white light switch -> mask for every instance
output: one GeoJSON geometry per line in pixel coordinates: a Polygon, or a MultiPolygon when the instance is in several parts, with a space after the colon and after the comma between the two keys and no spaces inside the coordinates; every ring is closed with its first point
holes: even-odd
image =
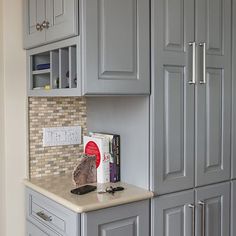
{"type": "Polygon", "coordinates": [[[43,146],[45,147],[49,146],[53,146],[70,145],[81,144],[81,126],[71,126],[69,127],[57,127],[47,128],[43,128],[43,146]]]}

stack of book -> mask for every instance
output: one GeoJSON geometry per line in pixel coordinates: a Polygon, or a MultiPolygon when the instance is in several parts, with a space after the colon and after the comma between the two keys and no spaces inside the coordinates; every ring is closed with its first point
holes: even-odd
{"type": "Polygon", "coordinates": [[[120,181],[120,135],[114,134],[110,134],[94,132],[90,132],[88,136],[84,136],[84,150],[85,154],[90,155],[96,155],[97,178],[97,182],[100,183],[112,182],[116,182],[120,181]]]}

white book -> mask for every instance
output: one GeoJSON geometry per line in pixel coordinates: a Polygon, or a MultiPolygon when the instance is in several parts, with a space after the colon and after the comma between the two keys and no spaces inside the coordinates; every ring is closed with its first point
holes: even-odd
{"type": "Polygon", "coordinates": [[[88,155],[95,155],[96,157],[97,178],[97,183],[105,183],[110,182],[110,162],[109,145],[109,141],[107,138],[99,137],[94,137],[84,136],[84,152],[88,155]]]}

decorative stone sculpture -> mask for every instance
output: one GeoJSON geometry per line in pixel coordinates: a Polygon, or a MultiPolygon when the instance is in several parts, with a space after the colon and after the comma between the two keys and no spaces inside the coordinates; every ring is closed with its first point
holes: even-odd
{"type": "Polygon", "coordinates": [[[97,181],[96,170],[96,157],[95,155],[91,156],[84,154],[80,157],[78,165],[75,168],[72,174],[72,178],[75,184],[78,185],[82,185],[90,183],[94,183],[97,181]]]}

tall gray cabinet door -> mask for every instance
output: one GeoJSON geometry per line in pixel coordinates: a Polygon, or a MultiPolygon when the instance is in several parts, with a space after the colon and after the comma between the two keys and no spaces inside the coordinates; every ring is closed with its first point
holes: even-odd
{"type": "Polygon", "coordinates": [[[231,188],[231,205],[232,203],[231,208],[231,236],[236,236],[236,222],[235,224],[236,220],[236,181],[232,181],[231,188]]]}
{"type": "Polygon", "coordinates": [[[47,42],[48,42],[69,37],[73,36],[78,34],[78,20],[79,14],[78,16],[79,9],[78,4],[78,0],[46,0],[46,21],[49,22],[48,29],[46,29],[46,38],[47,42]]]}
{"type": "Polygon", "coordinates": [[[54,232],[50,230],[45,228],[47,230],[42,231],[41,229],[37,227],[33,224],[31,222],[27,221],[26,224],[26,236],[59,236],[59,234],[55,233],[54,232]]]}
{"type": "Polygon", "coordinates": [[[150,37],[149,20],[149,0],[81,0],[80,14],[82,15],[81,26],[82,45],[81,43],[82,58],[83,94],[150,94],[150,75],[149,71],[150,65],[149,61],[150,55],[150,45],[149,41],[150,37]]]}
{"type": "Polygon", "coordinates": [[[194,191],[187,191],[162,196],[152,199],[152,218],[151,227],[152,231],[151,236],[189,236],[193,235],[193,231],[194,229],[193,224],[195,216],[194,213],[194,191]]]}
{"type": "Polygon", "coordinates": [[[232,163],[231,168],[232,166],[232,178],[236,179],[236,135],[236,0],[233,0],[233,6],[232,27],[232,34],[233,32],[232,39],[232,59],[233,57],[232,66],[232,84],[233,89],[232,98],[232,133],[231,148],[232,152],[231,153],[232,163]]]}
{"type": "Polygon", "coordinates": [[[230,132],[231,114],[231,0],[198,0],[196,3],[196,35],[198,47],[198,82],[196,88],[196,156],[197,163],[196,168],[196,186],[205,185],[210,183],[219,182],[230,178],[230,140],[231,130],[230,132]],[[199,44],[205,43],[206,53],[204,54],[204,47],[199,44]],[[204,55],[206,55],[206,59],[204,64],[204,55]]]}
{"type": "Polygon", "coordinates": [[[41,30],[37,29],[37,24],[42,24],[45,19],[45,10],[46,4],[45,0],[24,0],[24,28],[25,26],[24,33],[24,47],[27,48],[32,47],[35,45],[41,44],[45,42],[45,33],[43,29],[41,30]]]}
{"type": "Polygon", "coordinates": [[[193,46],[189,46],[189,42],[194,42],[194,0],[152,0],[152,11],[152,81],[151,110],[151,155],[152,159],[151,170],[151,182],[152,190],[160,194],[177,191],[183,189],[187,189],[194,186],[194,84],[190,84],[194,78],[193,67],[193,46]]]}
{"type": "Polygon", "coordinates": [[[146,236],[150,235],[149,232],[149,200],[138,202],[130,204],[122,205],[115,207],[89,212],[82,215],[81,230],[81,235],[84,236],[146,236]]]}
{"type": "Polygon", "coordinates": [[[224,183],[200,188],[196,190],[196,203],[197,207],[196,222],[196,236],[203,236],[201,235],[210,236],[230,236],[230,183],[224,183]]]}

